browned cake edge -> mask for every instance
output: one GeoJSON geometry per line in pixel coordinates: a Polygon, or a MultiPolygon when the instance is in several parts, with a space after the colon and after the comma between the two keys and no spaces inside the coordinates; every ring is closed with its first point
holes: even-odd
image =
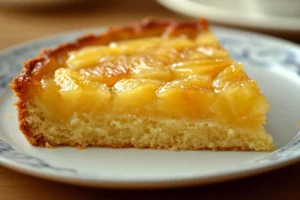
{"type": "MultiPolygon", "coordinates": [[[[151,17],[146,17],[140,21],[129,26],[109,27],[107,31],[99,35],[89,34],[78,38],[73,42],[62,44],[53,49],[44,49],[34,58],[28,60],[23,63],[23,68],[19,76],[14,78],[9,86],[14,92],[16,97],[18,97],[18,102],[15,104],[17,108],[18,113],[19,127],[21,131],[32,145],[41,146],[45,146],[47,143],[43,135],[34,135],[33,132],[34,131],[30,124],[26,121],[28,115],[27,106],[31,104],[28,94],[28,89],[38,81],[39,81],[44,74],[48,72],[47,63],[53,60],[58,60],[66,56],[68,52],[90,45],[104,45],[109,43],[109,42],[122,40],[139,38],[153,36],[159,36],[164,35],[168,36],[179,35],[183,33],[193,37],[199,32],[208,30],[208,24],[206,19],[200,19],[197,21],[177,21],[173,19],[159,19],[151,17]]],[[[124,146],[117,146],[120,148],[124,146]]]]}

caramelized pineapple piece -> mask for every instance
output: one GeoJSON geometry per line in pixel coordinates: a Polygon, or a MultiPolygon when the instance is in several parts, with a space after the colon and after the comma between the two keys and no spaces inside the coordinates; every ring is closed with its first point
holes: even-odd
{"type": "Polygon", "coordinates": [[[159,48],[157,49],[149,51],[147,54],[144,53],[139,56],[151,57],[151,59],[155,61],[156,60],[162,63],[166,66],[170,65],[171,63],[178,62],[182,60],[181,56],[182,52],[174,48],[159,48]]]}
{"type": "Polygon", "coordinates": [[[172,79],[172,77],[171,70],[167,67],[165,66],[164,62],[154,58],[150,56],[135,56],[130,59],[130,73],[132,78],[145,79],[153,79],[167,81],[172,79]]]}
{"type": "Polygon", "coordinates": [[[206,60],[186,61],[172,64],[171,67],[176,78],[182,78],[187,77],[191,75],[198,74],[198,75],[205,74],[215,77],[217,75],[227,67],[231,65],[232,61],[229,59],[204,59],[206,60]]]}
{"type": "Polygon", "coordinates": [[[159,37],[153,37],[151,38],[147,38],[147,40],[143,39],[128,40],[124,41],[113,42],[109,44],[109,47],[113,48],[120,49],[123,51],[132,53],[137,52],[138,52],[149,49],[155,47],[157,47],[163,43],[163,39],[159,37]]]}
{"type": "Polygon", "coordinates": [[[221,48],[218,48],[210,46],[199,46],[194,49],[190,49],[184,53],[184,59],[189,60],[195,60],[212,59],[222,59],[229,58],[229,56],[228,52],[221,48]]]}
{"type": "Polygon", "coordinates": [[[268,110],[268,104],[266,99],[260,92],[255,81],[251,80],[244,80],[229,84],[216,94],[216,101],[214,109],[216,114],[220,120],[224,123],[228,123],[240,127],[245,127],[251,129],[255,129],[259,127],[265,123],[265,114],[268,110]]]}
{"type": "Polygon", "coordinates": [[[265,114],[268,110],[268,104],[266,99],[260,92],[255,81],[249,79],[245,72],[243,70],[242,65],[234,63],[234,64],[227,68],[217,76],[213,82],[214,91],[216,92],[216,103],[214,108],[217,116],[220,118],[223,123],[228,123],[237,126],[251,128],[255,129],[265,123],[265,114]]]}
{"type": "Polygon", "coordinates": [[[93,46],[91,47],[86,47],[79,51],[70,52],[68,60],[66,62],[68,67],[72,69],[80,69],[90,67],[98,66],[99,62],[100,59],[106,56],[119,55],[122,53],[126,53],[127,52],[123,52],[121,49],[115,48],[110,48],[106,46],[93,46]]]}
{"type": "Polygon", "coordinates": [[[79,72],[87,76],[92,80],[104,83],[112,87],[115,83],[124,78],[150,79],[165,80],[163,81],[171,80],[172,78],[171,70],[165,66],[163,62],[159,60],[155,59],[150,56],[144,56],[138,55],[130,57],[124,56],[109,56],[102,58],[99,62],[99,66],[87,68],[79,70],[79,72]]]}
{"type": "Polygon", "coordinates": [[[68,111],[85,113],[83,112],[91,112],[89,113],[97,112],[102,109],[107,103],[108,105],[111,94],[108,87],[104,84],[90,80],[85,76],[75,71],[69,69],[63,68],[59,68],[55,73],[54,80],[60,88],[59,92],[63,99],[64,110],[68,111]],[[93,106],[90,106],[92,102],[93,106]]]}
{"type": "Polygon", "coordinates": [[[179,86],[180,84],[184,87],[192,88],[195,87],[196,89],[200,89],[199,88],[213,91],[212,79],[211,78],[209,75],[192,75],[188,77],[179,81],[178,82],[179,86]]]}
{"type": "Polygon", "coordinates": [[[214,94],[212,90],[211,81],[210,77],[204,76],[195,75],[181,80],[176,80],[169,82],[164,86],[160,88],[157,92],[158,100],[158,109],[162,112],[173,117],[180,118],[183,116],[187,116],[194,119],[201,119],[205,118],[208,119],[211,115],[210,107],[213,100],[214,94]]]}
{"type": "Polygon", "coordinates": [[[147,107],[151,108],[151,106],[156,99],[155,91],[164,83],[156,80],[146,79],[123,79],[115,84],[112,89],[113,97],[113,102],[112,102],[115,112],[129,112],[133,111],[138,112],[147,110],[146,106],[147,107]]]}
{"type": "Polygon", "coordinates": [[[55,83],[53,79],[42,79],[41,81],[41,85],[42,87],[38,92],[39,95],[37,95],[36,100],[36,104],[43,109],[45,116],[46,117],[53,121],[61,120],[57,117],[58,115],[61,119],[65,119],[69,117],[70,112],[61,112],[63,111],[63,107],[62,102],[63,104],[63,99],[58,91],[60,90],[59,86],[55,83]]]}
{"type": "Polygon", "coordinates": [[[145,50],[149,48],[152,48],[156,46],[161,44],[163,40],[162,39],[157,37],[157,38],[153,37],[155,38],[150,38],[146,40],[134,40],[115,42],[110,43],[108,46],[96,46],[86,47],[80,50],[81,51],[70,52],[69,55],[67,62],[68,67],[74,69],[79,69],[89,67],[97,66],[99,62],[102,58],[106,56],[121,55],[121,54],[126,55],[130,55],[136,52],[145,50]]]}
{"type": "Polygon", "coordinates": [[[213,82],[213,87],[214,85],[215,92],[219,92],[229,86],[237,82],[245,80],[249,80],[248,76],[245,73],[241,64],[234,63],[229,67],[227,68],[217,76],[213,82]]]}
{"type": "Polygon", "coordinates": [[[130,62],[128,61],[128,57],[123,55],[118,55],[120,56],[114,55],[116,56],[108,56],[102,57],[99,61],[98,66],[85,68],[79,70],[80,73],[86,76],[91,80],[99,82],[104,83],[108,86],[113,86],[115,83],[124,78],[129,77],[128,72],[129,74],[129,67],[130,62]]]}
{"type": "Polygon", "coordinates": [[[196,46],[197,44],[193,41],[189,39],[186,37],[177,37],[179,38],[175,38],[171,40],[165,40],[163,44],[162,45],[163,48],[173,48],[178,50],[182,50],[186,48],[192,48],[196,46]]]}

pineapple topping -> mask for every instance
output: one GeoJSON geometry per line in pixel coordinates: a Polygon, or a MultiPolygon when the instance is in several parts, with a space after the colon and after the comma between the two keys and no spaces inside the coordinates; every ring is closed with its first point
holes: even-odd
{"type": "Polygon", "coordinates": [[[242,66],[234,62],[229,55],[218,43],[211,33],[205,33],[198,36],[193,40],[183,36],[168,39],[159,37],[113,42],[106,46],[90,46],[70,53],[66,61],[66,67],[57,69],[54,73],[54,77],[42,79],[42,86],[39,105],[48,110],[53,119],[64,120],[69,119],[73,114],[82,115],[93,112],[96,116],[100,113],[111,113],[115,114],[126,113],[164,117],[214,121],[240,127],[256,128],[265,123],[265,114],[269,108],[266,99],[260,92],[255,81],[250,80],[243,70],[242,66]],[[61,102],[53,102],[56,97],[61,102]]]}

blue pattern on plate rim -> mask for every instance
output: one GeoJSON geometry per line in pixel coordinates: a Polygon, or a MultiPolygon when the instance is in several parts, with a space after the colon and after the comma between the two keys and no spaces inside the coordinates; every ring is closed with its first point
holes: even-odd
{"type": "MultiPolygon", "coordinates": [[[[271,43],[259,38],[250,36],[237,38],[228,33],[221,33],[216,35],[224,47],[229,51],[233,58],[238,61],[253,64],[256,66],[265,67],[275,67],[279,64],[294,72],[300,76],[300,54],[299,50],[292,50],[292,48],[284,48],[284,46],[273,46],[271,43]]],[[[38,42],[29,43],[6,51],[0,54],[0,97],[6,89],[7,91],[7,85],[20,71],[22,67],[22,61],[34,56],[39,52],[41,48],[54,46],[59,43],[66,41],[68,41],[81,34],[83,32],[74,32],[45,39],[38,42]]],[[[7,143],[0,139],[0,157],[3,157],[27,167],[32,168],[46,169],[58,173],[63,171],[66,172],[76,173],[75,169],[62,168],[51,165],[39,158],[18,151],[14,149],[7,143]]],[[[270,163],[279,162],[300,156],[300,133],[295,138],[283,147],[276,151],[268,154],[251,163],[257,166],[270,163]]]]}
{"type": "Polygon", "coordinates": [[[67,172],[72,172],[72,173],[76,172],[76,170],[67,168],[55,167],[47,163],[41,159],[30,155],[19,152],[15,150],[7,143],[1,140],[0,141],[0,155],[5,158],[7,158],[11,160],[13,160],[21,164],[29,167],[38,168],[46,168],[52,170],[54,170],[58,172],[62,171],[67,172]]]}

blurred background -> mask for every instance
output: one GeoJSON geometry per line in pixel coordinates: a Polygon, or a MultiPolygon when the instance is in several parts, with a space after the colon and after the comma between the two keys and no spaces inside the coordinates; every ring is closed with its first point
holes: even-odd
{"type": "Polygon", "coordinates": [[[246,29],[257,31],[280,37],[296,42],[300,42],[300,0],[220,0],[216,1],[204,0],[100,0],[0,0],[0,50],[19,43],[40,37],[71,30],[113,25],[121,25],[135,21],[146,16],[171,17],[179,19],[204,16],[213,24],[246,29]]]}

